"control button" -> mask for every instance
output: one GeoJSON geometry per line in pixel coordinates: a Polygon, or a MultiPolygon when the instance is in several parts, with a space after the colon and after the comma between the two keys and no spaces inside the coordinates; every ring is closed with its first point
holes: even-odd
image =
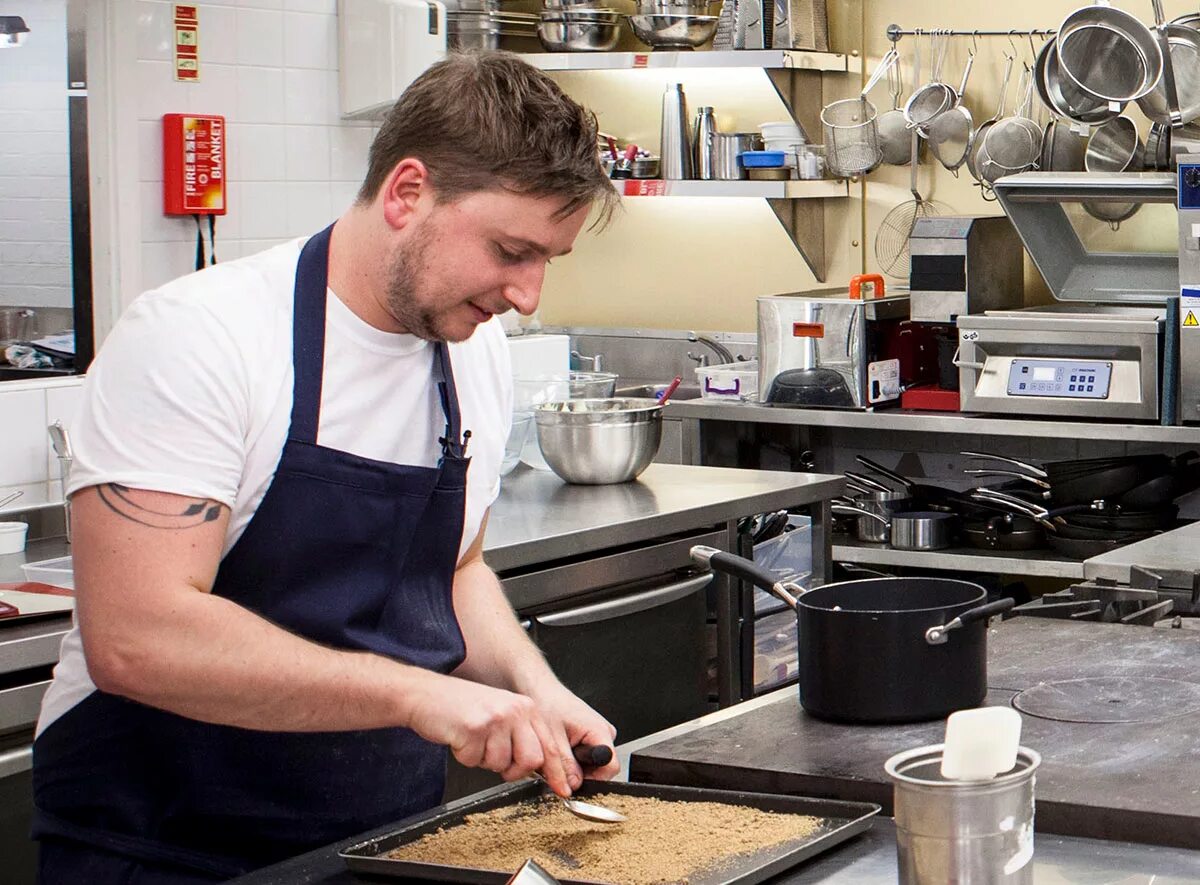
{"type": "Polygon", "coordinates": [[[1027,366],[1023,366],[1022,365],[1021,370],[1023,374],[1027,374],[1029,371],[1029,367],[1027,366]]]}
{"type": "Polygon", "coordinates": [[[1088,385],[1086,389],[1087,392],[1092,392],[1094,388],[1093,389],[1093,385],[1088,385]]]}
{"type": "Polygon", "coordinates": [[[1072,375],[1070,378],[1070,381],[1074,382],[1077,380],[1077,376],[1076,375],[1072,375]]]}
{"type": "Polygon", "coordinates": [[[1019,389],[1022,390],[1026,389],[1027,384],[1023,382],[1019,384],[1019,389]]]}
{"type": "Polygon", "coordinates": [[[1077,389],[1075,384],[1071,384],[1070,386],[1069,384],[1069,391],[1073,392],[1077,389]]]}

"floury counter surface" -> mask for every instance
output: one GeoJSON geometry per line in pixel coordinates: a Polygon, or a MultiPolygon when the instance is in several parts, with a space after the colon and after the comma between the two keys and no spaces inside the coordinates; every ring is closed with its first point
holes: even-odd
{"type": "MultiPolygon", "coordinates": [[[[1043,763],[1037,774],[1037,832],[1132,841],[1195,849],[1200,843],[1200,742],[1195,724],[1200,712],[1200,631],[1036,618],[1017,617],[989,629],[988,705],[1012,704],[1023,712],[1022,744],[1042,754],[1043,763]]],[[[823,722],[803,713],[794,690],[772,694],[773,702],[637,751],[630,762],[630,778],[661,783],[732,788],[877,802],[890,809],[892,788],[884,772],[884,761],[898,751],[942,742],[943,722],[867,727],[823,722]]],[[[1200,881],[1200,855],[1197,851],[1191,881],[1200,881]]]]}

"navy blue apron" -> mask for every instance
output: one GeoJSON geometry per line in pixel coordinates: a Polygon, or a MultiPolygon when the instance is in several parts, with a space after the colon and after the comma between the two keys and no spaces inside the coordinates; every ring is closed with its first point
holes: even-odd
{"type": "MultiPolygon", "coordinates": [[[[227,878],[430,808],[441,800],[447,750],[399,727],[352,732],[285,734],[206,724],[96,690],[40,734],[34,746],[35,837],[42,840],[42,880],[47,883],[128,881],[131,861],[141,870],[135,881],[196,882],[227,878]]],[[[301,252],[295,282],[293,409],[288,437],[272,483],[244,533],[219,566],[213,590],[292,632],[329,646],[375,653],[445,674],[463,662],[466,648],[452,607],[452,586],[463,528],[468,460],[448,348],[443,342],[434,347],[434,372],[447,425],[437,468],[391,464],[320,446],[317,437],[323,371],[329,228],[310,239],[301,252]]]]}

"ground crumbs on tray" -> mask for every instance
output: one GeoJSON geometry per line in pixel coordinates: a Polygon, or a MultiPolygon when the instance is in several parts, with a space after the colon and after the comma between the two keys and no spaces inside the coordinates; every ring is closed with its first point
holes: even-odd
{"type": "Polygon", "coordinates": [[[629,885],[662,885],[688,882],[689,876],[720,866],[733,857],[790,841],[809,839],[821,825],[818,818],[713,802],[685,802],[605,793],[586,799],[622,813],[630,819],[622,824],[594,823],[575,817],[550,796],[465,817],[463,824],[438,830],[387,854],[387,858],[513,873],[531,857],[557,878],[629,885]]]}

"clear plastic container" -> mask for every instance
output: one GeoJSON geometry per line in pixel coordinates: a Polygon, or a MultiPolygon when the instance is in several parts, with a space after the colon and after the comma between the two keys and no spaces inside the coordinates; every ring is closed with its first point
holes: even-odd
{"type": "Polygon", "coordinates": [[[700,367],[694,369],[703,399],[737,401],[758,399],[758,364],[756,360],[700,367]]]}
{"type": "Polygon", "coordinates": [[[533,424],[533,412],[517,412],[513,414],[511,427],[500,468],[501,475],[506,475],[512,471],[520,461],[522,452],[530,433],[530,429],[533,424]]]}
{"type": "Polygon", "coordinates": [[[788,524],[790,529],[775,537],[754,546],[753,557],[755,563],[772,572],[781,581],[789,581],[805,585],[812,570],[812,537],[811,520],[808,516],[789,515],[788,524]]]}
{"type": "MultiPolygon", "coordinates": [[[[532,412],[535,406],[550,402],[567,401],[570,397],[570,384],[569,373],[529,377],[523,376],[514,378],[514,412],[532,412]]],[[[520,458],[523,463],[536,469],[549,471],[550,467],[542,455],[536,432],[531,428],[527,434],[520,458]]]]}
{"type": "Polygon", "coordinates": [[[47,560],[23,564],[22,569],[27,581],[43,583],[68,589],[74,589],[73,570],[73,561],[71,555],[47,560]]]}

